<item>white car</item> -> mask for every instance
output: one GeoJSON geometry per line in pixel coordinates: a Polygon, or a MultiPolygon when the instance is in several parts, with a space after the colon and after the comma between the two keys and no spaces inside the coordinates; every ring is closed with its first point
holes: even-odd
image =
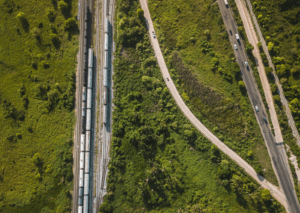
{"type": "Polygon", "coordinates": [[[235,50],[237,50],[237,45],[234,45],[235,50]]]}
{"type": "Polygon", "coordinates": [[[257,111],[258,113],[259,109],[256,105],[255,107],[256,113],[257,111]]]}
{"type": "Polygon", "coordinates": [[[248,68],[248,64],[249,63],[245,62],[246,67],[248,68]]]}

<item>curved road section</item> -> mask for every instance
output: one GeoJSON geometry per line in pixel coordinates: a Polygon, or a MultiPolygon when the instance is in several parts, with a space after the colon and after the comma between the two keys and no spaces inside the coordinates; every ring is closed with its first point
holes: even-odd
{"type": "Polygon", "coordinates": [[[168,69],[165,62],[157,39],[153,38],[152,33],[154,30],[152,21],[147,4],[146,0],[140,0],[141,5],[144,12],[145,19],[148,29],[150,36],[150,40],[154,49],[157,60],[159,66],[165,82],[176,103],[184,114],[197,129],[208,139],[233,160],[240,166],[254,179],[265,189],[269,189],[273,197],[279,201],[287,209],[287,205],[285,195],[275,186],[270,183],[261,176],[257,174],[251,166],[232,150],[229,148],[221,141],[206,128],[194,115],[185,104],[183,100],[177,90],[174,83],[170,77],[168,69]],[[168,77],[169,80],[165,79],[168,77]]]}

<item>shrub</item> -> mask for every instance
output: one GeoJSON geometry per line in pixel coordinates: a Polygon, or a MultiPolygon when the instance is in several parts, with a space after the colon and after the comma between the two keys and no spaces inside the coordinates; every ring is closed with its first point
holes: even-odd
{"type": "Polygon", "coordinates": [[[39,166],[40,165],[42,161],[41,156],[39,153],[35,153],[33,157],[32,158],[32,162],[37,166],[39,166]]]}
{"type": "Polygon", "coordinates": [[[34,27],[31,31],[31,32],[34,38],[35,37],[37,40],[40,36],[40,30],[36,27],[34,27]]]}
{"type": "Polygon", "coordinates": [[[18,20],[22,23],[26,22],[27,20],[24,13],[23,12],[19,12],[16,17],[17,17],[18,20]]]}

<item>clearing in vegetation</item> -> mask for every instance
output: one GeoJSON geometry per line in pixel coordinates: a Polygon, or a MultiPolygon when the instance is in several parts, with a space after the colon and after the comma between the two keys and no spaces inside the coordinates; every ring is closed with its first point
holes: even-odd
{"type": "Polygon", "coordinates": [[[155,59],[145,24],[143,14],[138,0],[130,0],[126,1],[118,0],[116,4],[116,21],[115,25],[116,39],[116,50],[114,64],[114,96],[113,131],[109,167],[107,193],[99,211],[103,213],[116,212],[233,212],[284,212],[283,208],[275,201],[270,199],[270,192],[266,190],[261,190],[254,180],[243,172],[235,163],[222,153],[192,126],[177,106],[165,85],[155,59]]]}
{"type": "Polygon", "coordinates": [[[0,211],[9,213],[56,212],[70,212],[72,195],[73,179],[72,167],[73,163],[72,151],[73,147],[73,127],[75,123],[74,107],[75,99],[75,73],[76,57],[78,49],[78,29],[77,22],[74,16],[77,5],[77,1],[15,0],[0,0],[0,74],[1,78],[0,91],[0,127],[1,131],[0,144],[0,211]]]}

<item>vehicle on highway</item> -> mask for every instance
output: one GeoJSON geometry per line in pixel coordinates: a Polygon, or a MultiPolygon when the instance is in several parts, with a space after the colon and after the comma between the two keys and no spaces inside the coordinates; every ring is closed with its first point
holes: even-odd
{"type": "Polygon", "coordinates": [[[235,34],[237,40],[239,40],[239,35],[237,34],[235,34]]]}
{"type": "Polygon", "coordinates": [[[256,105],[255,107],[256,113],[257,111],[258,113],[259,109],[256,105]]]}
{"type": "Polygon", "coordinates": [[[237,50],[237,45],[234,45],[235,50],[237,50]]]}
{"type": "Polygon", "coordinates": [[[267,120],[265,116],[263,119],[265,122],[266,124],[267,122],[267,120]]]}
{"type": "Polygon", "coordinates": [[[155,32],[154,34],[154,30],[152,33],[153,35],[154,40],[156,37],[155,32]]]}
{"type": "Polygon", "coordinates": [[[169,81],[169,79],[170,78],[166,77],[167,81],[169,81]]]}
{"type": "Polygon", "coordinates": [[[245,62],[246,67],[248,68],[249,66],[247,62],[245,62]]]}

